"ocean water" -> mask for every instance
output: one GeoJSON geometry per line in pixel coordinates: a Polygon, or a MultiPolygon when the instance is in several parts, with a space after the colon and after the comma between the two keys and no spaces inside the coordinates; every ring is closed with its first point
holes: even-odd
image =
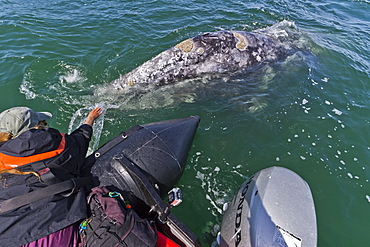
{"type": "Polygon", "coordinates": [[[318,229],[318,246],[369,246],[370,234],[370,48],[370,4],[369,0],[337,1],[244,1],[216,0],[211,2],[197,1],[129,1],[107,0],[84,1],[6,0],[0,2],[0,73],[1,111],[10,107],[24,105],[40,111],[51,111],[55,116],[47,123],[63,132],[69,132],[81,122],[89,109],[98,105],[104,107],[105,113],[96,126],[91,151],[122,131],[134,125],[199,114],[201,121],[189,155],[188,165],[178,185],[184,193],[184,203],[172,211],[200,238],[204,246],[212,246],[222,218],[222,206],[233,194],[240,184],[257,171],[270,166],[283,166],[295,171],[309,183],[315,201],[318,229]],[[236,30],[251,31],[259,29],[280,38],[289,47],[294,47],[294,51],[282,60],[250,68],[242,76],[226,75],[216,80],[203,79],[181,82],[165,87],[117,93],[109,83],[167,49],[186,39],[201,33],[222,30],[236,30]]]}

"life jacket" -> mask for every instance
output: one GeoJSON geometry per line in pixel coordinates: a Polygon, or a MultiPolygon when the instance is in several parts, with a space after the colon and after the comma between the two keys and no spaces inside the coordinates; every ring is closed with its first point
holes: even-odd
{"type": "MultiPolygon", "coordinates": [[[[76,179],[81,179],[76,175],[71,173],[71,178],[68,176],[64,177],[64,172],[69,174],[70,171],[63,169],[62,165],[67,164],[77,163],[84,154],[79,155],[79,151],[80,145],[84,147],[88,145],[88,140],[83,134],[82,138],[69,138],[69,134],[64,136],[58,130],[50,128],[44,136],[40,131],[23,132],[22,134],[29,134],[16,142],[5,144],[1,146],[0,159],[0,169],[4,169],[0,176],[3,180],[0,186],[0,204],[6,205],[8,201],[32,193],[41,192],[43,198],[23,205],[18,209],[10,211],[4,210],[0,215],[0,238],[1,246],[17,247],[44,237],[54,233],[87,217],[87,210],[85,190],[81,189],[84,184],[75,183],[75,189],[60,193],[56,193],[53,186],[76,179]],[[12,168],[16,168],[23,172],[34,172],[38,173],[39,177],[34,176],[33,174],[21,176],[3,171],[12,168]],[[22,140],[27,141],[27,136],[35,137],[31,143],[28,151],[27,149],[28,143],[22,140]],[[21,157],[23,153],[31,153],[32,155],[21,157]],[[40,144],[40,149],[33,149],[31,148],[40,144]],[[51,196],[46,192],[51,190],[53,192],[51,196]],[[31,132],[39,133],[41,135],[36,136],[31,132]],[[21,144],[19,150],[17,150],[18,142],[21,144]],[[48,140],[54,140],[53,144],[48,140]],[[39,152],[39,154],[32,153],[39,152]]],[[[93,129],[87,128],[87,132],[93,129]]],[[[31,198],[37,198],[32,195],[31,198]]]]}
{"type": "Polygon", "coordinates": [[[58,147],[54,150],[38,154],[23,157],[19,157],[5,154],[0,152],[0,170],[3,169],[11,169],[19,167],[28,164],[39,161],[54,157],[62,153],[65,149],[66,145],[65,134],[61,132],[62,138],[58,147]]]}

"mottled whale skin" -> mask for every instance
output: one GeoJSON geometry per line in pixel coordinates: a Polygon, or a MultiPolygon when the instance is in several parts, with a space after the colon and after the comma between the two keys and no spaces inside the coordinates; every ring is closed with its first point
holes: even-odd
{"type": "Polygon", "coordinates": [[[188,39],[165,51],[128,73],[113,81],[112,83],[116,89],[124,89],[139,84],[152,84],[160,86],[170,84],[187,79],[195,78],[206,74],[211,75],[237,71],[264,62],[278,59],[279,54],[279,50],[273,38],[263,35],[255,33],[243,31],[218,31],[216,32],[204,33],[188,39]]]}

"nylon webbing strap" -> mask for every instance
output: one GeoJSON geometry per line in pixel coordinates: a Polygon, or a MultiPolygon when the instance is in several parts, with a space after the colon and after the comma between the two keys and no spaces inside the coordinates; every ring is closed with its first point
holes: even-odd
{"type": "Polygon", "coordinates": [[[8,199],[0,203],[0,214],[7,212],[37,201],[48,197],[54,195],[70,190],[76,189],[85,185],[91,183],[91,177],[86,177],[82,178],[77,178],[61,182],[57,184],[52,185],[21,195],[8,199]]]}

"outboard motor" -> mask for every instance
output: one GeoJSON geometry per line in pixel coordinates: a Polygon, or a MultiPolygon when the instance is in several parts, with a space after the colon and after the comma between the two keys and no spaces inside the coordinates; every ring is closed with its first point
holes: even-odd
{"type": "Polygon", "coordinates": [[[317,233],[316,216],[313,198],[309,186],[299,175],[288,169],[281,167],[272,167],[260,171],[242,184],[232,200],[224,207],[225,212],[222,220],[221,231],[218,237],[218,242],[221,247],[237,246],[244,247],[312,247],[317,245],[317,233]]]}

